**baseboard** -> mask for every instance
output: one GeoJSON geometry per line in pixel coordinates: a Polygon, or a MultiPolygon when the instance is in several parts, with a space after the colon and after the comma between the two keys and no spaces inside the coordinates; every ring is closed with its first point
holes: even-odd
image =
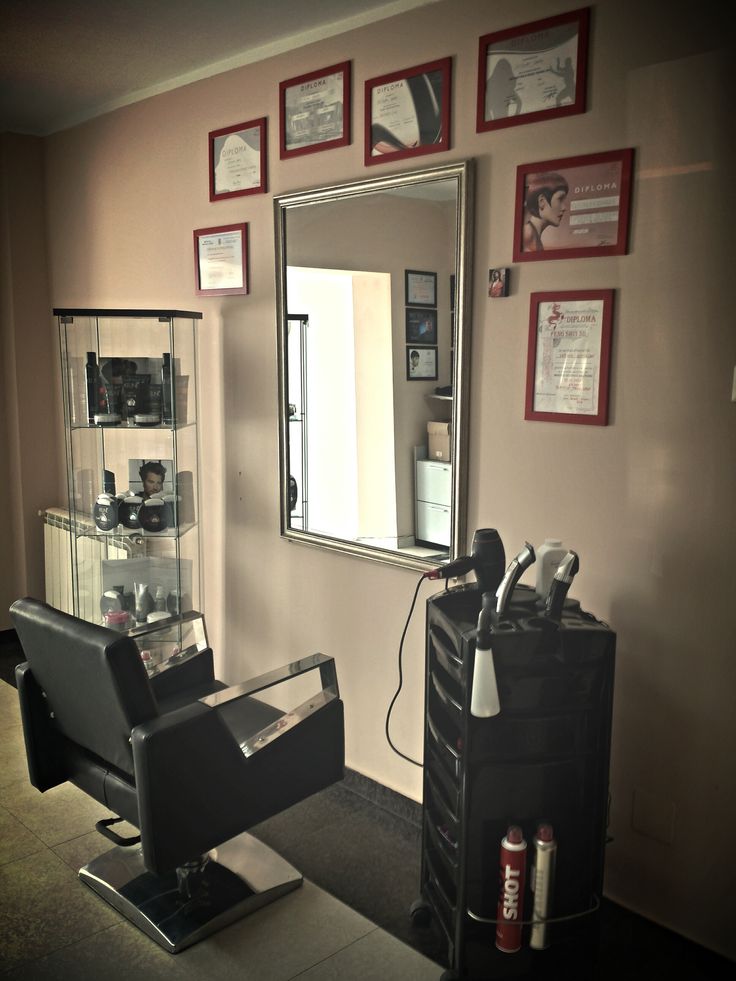
{"type": "Polygon", "coordinates": [[[353,770],[345,768],[344,785],[353,792],[386,811],[407,821],[421,827],[422,817],[422,805],[415,801],[353,770]]]}

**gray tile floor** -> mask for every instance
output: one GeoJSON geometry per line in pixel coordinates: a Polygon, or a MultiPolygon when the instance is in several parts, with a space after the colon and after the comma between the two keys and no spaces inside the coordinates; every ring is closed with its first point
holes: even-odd
{"type": "Polygon", "coordinates": [[[441,968],[310,882],[276,902],[173,957],[129,924],[78,880],[77,869],[110,846],[93,830],[94,822],[110,813],[69,784],[41,794],[29,785],[16,690],[0,680],[0,978],[15,981],[34,979],[103,979],[107,981],[127,981],[131,978],[227,981],[286,981],[297,978],[313,981],[438,981],[441,968]]]}

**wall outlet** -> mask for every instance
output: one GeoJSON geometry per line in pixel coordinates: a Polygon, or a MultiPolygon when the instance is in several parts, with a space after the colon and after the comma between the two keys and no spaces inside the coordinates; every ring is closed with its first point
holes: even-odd
{"type": "Polygon", "coordinates": [[[676,803],[646,791],[635,789],[633,793],[631,823],[632,829],[641,834],[667,844],[673,844],[675,839],[676,803]]]}

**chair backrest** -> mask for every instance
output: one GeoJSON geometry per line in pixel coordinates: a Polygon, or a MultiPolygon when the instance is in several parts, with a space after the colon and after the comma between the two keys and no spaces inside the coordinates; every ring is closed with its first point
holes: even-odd
{"type": "Polygon", "coordinates": [[[44,692],[56,726],[65,737],[126,773],[133,774],[132,752],[129,740],[132,728],[155,717],[159,714],[137,646],[133,640],[114,631],[79,619],[32,598],[15,601],[9,612],[33,675],[44,692]]]}

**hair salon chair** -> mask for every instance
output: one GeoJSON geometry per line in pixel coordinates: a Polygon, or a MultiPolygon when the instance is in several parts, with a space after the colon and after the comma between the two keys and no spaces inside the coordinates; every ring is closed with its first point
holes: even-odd
{"type": "MultiPolygon", "coordinates": [[[[15,669],[31,784],[43,792],[68,780],[120,817],[99,821],[96,828],[116,845],[79,870],[81,880],[168,951],[174,954],[302,884],[301,874],[245,830],[342,778],[344,762],[344,714],[333,659],[317,653],[237,686],[229,688],[215,679],[212,652],[205,642],[189,652],[180,651],[157,675],[149,677],[135,639],[69,615],[28,597],[12,604],[11,616],[27,661],[15,669]],[[298,687],[297,698],[316,668],[321,689],[288,711],[273,706],[273,686],[298,687]],[[122,838],[111,827],[123,819],[140,831],[138,836],[122,838]]],[[[163,623],[172,632],[185,619],[202,614],[186,614],[163,623]]]]}

